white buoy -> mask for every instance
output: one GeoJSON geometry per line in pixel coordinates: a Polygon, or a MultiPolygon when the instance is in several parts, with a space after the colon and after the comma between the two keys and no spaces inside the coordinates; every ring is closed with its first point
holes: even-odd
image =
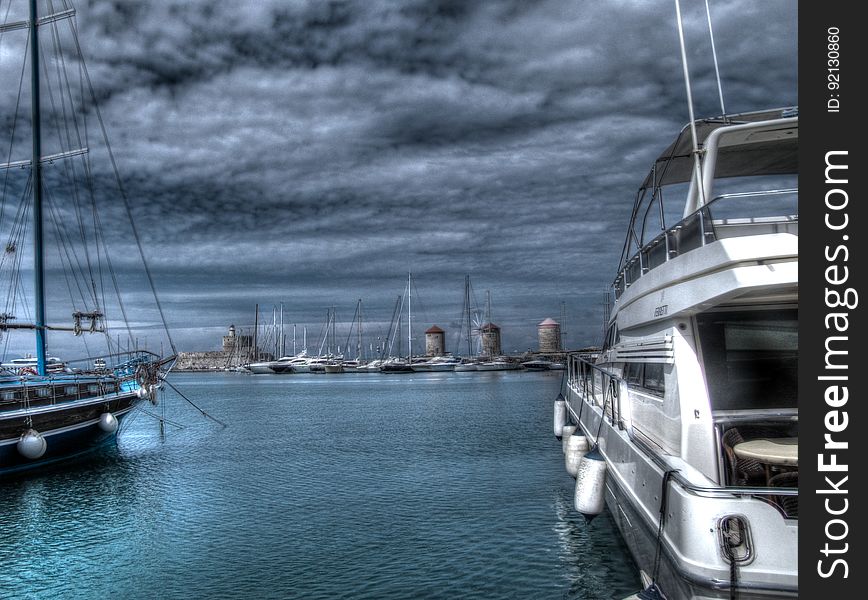
{"type": "Polygon", "coordinates": [[[574,508],[583,515],[589,521],[602,512],[604,505],[606,466],[605,460],[597,447],[595,447],[581,459],[578,467],[574,497],[574,508]]]}
{"type": "Polygon", "coordinates": [[[32,460],[40,458],[46,451],[47,447],[47,443],[44,437],[37,431],[33,429],[29,429],[21,435],[17,444],[17,450],[24,457],[32,460]]]}
{"type": "Polygon", "coordinates": [[[564,425],[562,429],[562,448],[564,455],[566,452],[567,442],[572,434],[576,431],[577,427],[574,425],[564,425]]]}
{"type": "Polygon", "coordinates": [[[589,452],[589,443],[588,438],[577,431],[567,439],[567,443],[565,455],[565,464],[567,472],[573,477],[577,476],[578,469],[581,459],[589,452]]]}
{"type": "Polygon", "coordinates": [[[559,394],[554,403],[553,424],[554,435],[558,440],[562,440],[562,430],[567,421],[566,412],[566,402],[563,395],[559,394]]]}
{"type": "Polygon", "coordinates": [[[147,398],[149,395],[149,393],[146,385],[140,385],[140,387],[136,390],[136,394],[138,398],[143,399],[147,398]]]}
{"type": "Polygon", "coordinates": [[[155,385],[149,385],[148,388],[148,393],[150,401],[153,406],[157,406],[158,402],[158,387],[155,385]]]}
{"type": "Polygon", "coordinates": [[[111,412],[106,412],[101,414],[99,420],[98,425],[100,429],[108,433],[114,433],[118,428],[119,424],[117,419],[111,412]]]}

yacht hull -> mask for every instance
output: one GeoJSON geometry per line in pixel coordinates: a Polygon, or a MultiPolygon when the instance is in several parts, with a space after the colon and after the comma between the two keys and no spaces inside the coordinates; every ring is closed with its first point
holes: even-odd
{"type": "MultiPolygon", "coordinates": [[[[668,598],[703,600],[729,598],[733,573],[719,546],[718,527],[723,515],[744,515],[750,523],[752,537],[757,546],[755,558],[748,564],[738,567],[735,574],[737,597],[742,600],[797,598],[798,576],[795,568],[798,539],[798,521],[784,519],[777,509],[759,498],[721,493],[701,494],[670,481],[667,498],[668,514],[678,516],[666,522],[661,543],[661,558],[657,581],[668,598]]],[[[649,575],[654,571],[660,503],[664,472],[627,431],[615,426],[606,417],[601,425],[601,409],[582,402],[580,392],[568,385],[567,403],[573,422],[578,423],[589,440],[597,440],[607,465],[605,497],[607,506],[638,567],[649,575]]]]}
{"type": "Polygon", "coordinates": [[[427,365],[413,365],[412,367],[413,371],[418,372],[440,372],[455,371],[455,364],[429,364],[427,365]]]}

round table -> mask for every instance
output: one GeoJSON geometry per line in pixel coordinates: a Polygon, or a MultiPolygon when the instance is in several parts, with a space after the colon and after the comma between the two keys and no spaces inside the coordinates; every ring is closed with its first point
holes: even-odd
{"type": "Polygon", "coordinates": [[[738,457],[746,459],[753,459],[768,465],[789,466],[798,466],[798,438],[762,438],[739,443],[733,447],[733,451],[738,457]]]}

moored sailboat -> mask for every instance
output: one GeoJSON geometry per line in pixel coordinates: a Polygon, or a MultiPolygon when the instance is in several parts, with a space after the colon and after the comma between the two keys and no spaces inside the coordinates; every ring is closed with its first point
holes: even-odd
{"type": "MultiPolygon", "coordinates": [[[[90,147],[70,145],[82,141],[80,124],[72,114],[72,108],[97,117],[113,170],[114,161],[83,60],[75,72],[81,79],[81,97],[69,91],[46,86],[51,107],[57,112],[56,103],[63,103],[65,121],[79,136],[58,136],[61,151],[47,155],[43,151],[42,61],[39,31],[48,27],[56,50],[60,51],[60,37],[69,34],[81,59],[72,9],[39,16],[36,0],[30,0],[28,19],[0,24],[0,34],[8,44],[17,35],[22,47],[20,72],[29,61],[31,107],[30,114],[30,158],[0,164],[5,174],[2,206],[17,204],[0,267],[6,294],[6,308],[0,316],[0,335],[9,336],[14,348],[22,334],[31,334],[35,356],[4,361],[0,378],[0,474],[24,470],[79,455],[115,437],[123,419],[143,401],[156,401],[156,391],[172,360],[137,348],[120,294],[101,222],[101,212],[94,191],[94,171],[88,155],[90,147]],[[70,323],[62,324],[48,320],[60,299],[50,289],[47,230],[50,223],[56,232],[52,243],[59,247],[59,265],[66,268],[65,279],[72,302],[70,323]],[[80,339],[100,333],[106,345],[105,354],[65,362],[48,355],[49,336],[70,333],[80,339]],[[99,265],[109,269],[117,296],[117,314],[127,325],[128,349],[124,350],[111,334],[107,315],[112,309],[96,282],[102,282],[99,265]],[[82,199],[75,190],[78,183],[86,185],[94,225],[89,230],[82,221],[82,199]],[[20,273],[33,268],[32,296],[27,298],[20,273]],[[32,247],[32,267],[25,267],[23,248],[32,247]],[[14,168],[27,174],[22,182],[9,175],[14,168]],[[77,233],[64,232],[64,223],[77,233]],[[70,282],[77,278],[78,289],[70,282]]],[[[9,155],[21,150],[16,141],[16,124],[20,116],[16,111],[11,117],[9,155]]],[[[129,216],[129,204],[114,170],[122,205],[129,216]]],[[[141,245],[135,226],[130,220],[132,236],[141,254],[141,245]]],[[[151,274],[141,255],[148,282],[152,286],[151,274]]],[[[58,80],[69,86],[70,72],[58,80]]],[[[153,297],[162,320],[162,311],[157,296],[153,297]]],[[[65,61],[51,65],[63,69],[65,61]]]]}

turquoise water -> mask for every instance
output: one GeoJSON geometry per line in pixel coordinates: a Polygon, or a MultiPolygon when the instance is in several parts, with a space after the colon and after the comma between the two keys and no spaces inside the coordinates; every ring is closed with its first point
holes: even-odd
{"type": "Polygon", "coordinates": [[[560,372],[463,373],[254,376],[238,374],[174,374],[171,381],[201,408],[229,425],[223,429],[168,392],[151,412],[170,420],[161,439],[157,420],[141,412],[126,422],[117,444],[68,466],[0,483],[0,597],[5,598],[566,598],[589,599],[621,598],[639,589],[635,568],[607,513],[588,524],[572,509],[573,480],[564,470],[561,447],[551,434],[552,403],[562,381],[560,372]]]}

